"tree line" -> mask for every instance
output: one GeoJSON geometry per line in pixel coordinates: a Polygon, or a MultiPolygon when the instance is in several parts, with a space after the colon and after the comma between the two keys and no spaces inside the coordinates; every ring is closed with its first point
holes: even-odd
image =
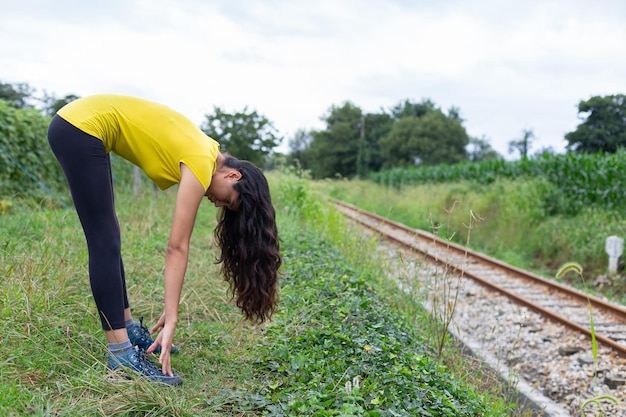
{"type": "MultiPolygon", "coordinates": [[[[369,174],[400,167],[451,165],[463,162],[477,162],[503,158],[490,145],[486,138],[468,137],[458,108],[453,107],[445,113],[430,100],[426,99],[417,103],[406,100],[386,111],[364,114],[360,108],[348,102],[339,107],[331,107],[328,114],[323,119],[326,125],[325,129],[310,132],[300,131],[289,142],[291,160],[297,160],[304,169],[310,170],[314,178],[326,178],[339,175],[343,177],[365,177],[369,174]]],[[[568,153],[614,153],[626,146],[626,96],[621,94],[605,96],[595,96],[579,102],[578,113],[581,122],[574,131],[567,133],[564,138],[568,142],[566,149],[568,153]]],[[[519,154],[521,160],[556,154],[552,148],[543,148],[531,155],[530,150],[536,137],[532,129],[524,129],[520,138],[509,141],[509,152],[519,154]]]]}
{"type": "Polygon", "coordinates": [[[430,99],[425,99],[420,102],[406,100],[386,111],[378,113],[364,113],[360,108],[349,102],[339,106],[332,106],[323,120],[327,126],[324,130],[300,131],[289,142],[290,151],[289,156],[292,161],[297,161],[305,169],[310,170],[314,178],[324,178],[336,176],[349,177],[366,177],[368,173],[401,166],[452,164],[470,159],[479,160],[500,157],[485,139],[470,138],[465,130],[459,110],[454,107],[445,112],[439,108],[430,99]]]}
{"type": "MultiPolygon", "coordinates": [[[[280,162],[295,164],[310,172],[314,178],[351,177],[366,177],[372,173],[399,167],[446,165],[504,158],[491,147],[487,138],[470,137],[464,127],[460,109],[455,107],[444,111],[428,98],[418,102],[407,99],[388,109],[375,113],[366,113],[356,105],[348,101],[338,106],[333,105],[322,118],[326,127],[318,130],[299,130],[288,141],[288,155],[277,154],[276,149],[284,139],[266,116],[247,108],[240,111],[229,112],[216,106],[211,114],[206,114],[200,128],[208,135],[219,141],[223,151],[268,168],[280,162]]],[[[567,153],[613,153],[626,145],[626,96],[617,94],[606,96],[595,96],[579,102],[578,111],[581,122],[575,130],[565,135],[567,153]]],[[[27,83],[0,83],[0,100],[4,100],[10,108],[37,110],[45,117],[50,117],[64,105],[78,98],[74,93],[59,97],[45,91],[40,95],[27,83]]],[[[509,153],[519,153],[520,159],[555,153],[551,148],[544,148],[530,156],[530,150],[536,138],[532,129],[524,129],[520,138],[509,141],[509,153]]],[[[7,157],[0,153],[0,161],[9,163],[7,157]]],[[[0,133],[0,148],[3,141],[0,133]]]]}

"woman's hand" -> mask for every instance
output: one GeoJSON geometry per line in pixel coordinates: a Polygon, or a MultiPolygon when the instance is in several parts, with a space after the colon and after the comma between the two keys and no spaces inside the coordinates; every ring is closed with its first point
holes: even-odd
{"type": "Polygon", "coordinates": [[[153,352],[157,346],[161,345],[161,353],[159,359],[164,374],[173,375],[171,367],[170,356],[171,348],[177,322],[180,298],[189,255],[189,243],[197,214],[198,208],[206,192],[205,188],[185,164],[180,164],[181,180],[178,188],[171,231],[165,255],[164,286],[164,313],[156,324],[150,331],[152,333],[160,329],[159,334],[154,343],[148,348],[147,352],[153,352]]]}
{"type": "Polygon", "coordinates": [[[161,346],[161,353],[159,357],[159,362],[162,366],[162,373],[173,376],[170,357],[171,349],[176,328],[176,324],[171,324],[166,322],[165,313],[163,314],[156,324],[149,330],[151,334],[159,330],[160,331],[154,342],[147,350],[148,353],[152,353],[158,346],[161,346]]]}

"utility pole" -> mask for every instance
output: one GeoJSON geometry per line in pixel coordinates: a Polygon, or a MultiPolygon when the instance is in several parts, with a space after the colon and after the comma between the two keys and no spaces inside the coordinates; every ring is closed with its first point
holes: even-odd
{"type": "Polygon", "coordinates": [[[360,122],[360,134],[358,146],[357,161],[357,176],[362,179],[365,178],[367,169],[366,162],[365,154],[366,150],[365,137],[365,118],[362,114],[360,122]]]}

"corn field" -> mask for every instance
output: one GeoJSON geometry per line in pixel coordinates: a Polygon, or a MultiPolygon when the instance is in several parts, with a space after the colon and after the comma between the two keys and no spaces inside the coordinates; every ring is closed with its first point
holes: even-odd
{"type": "Polygon", "coordinates": [[[478,162],[466,162],[454,165],[443,165],[424,167],[396,168],[371,174],[370,179],[380,184],[396,188],[425,183],[439,183],[465,180],[487,185],[499,179],[540,179],[546,183],[544,198],[552,201],[553,213],[562,212],[573,213],[585,206],[592,205],[609,209],[615,209],[626,206],[626,149],[622,148],[613,154],[577,154],[547,155],[534,159],[507,161],[501,159],[478,162]]]}

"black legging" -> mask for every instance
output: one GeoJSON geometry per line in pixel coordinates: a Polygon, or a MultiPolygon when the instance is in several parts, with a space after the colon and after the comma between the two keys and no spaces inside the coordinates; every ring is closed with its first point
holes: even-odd
{"type": "Polygon", "coordinates": [[[52,120],[48,129],[48,141],[63,170],[71,192],[72,198],[86,237],[89,257],[89,276],[92,291],[104,330],[125,328],[124,309],[129,307],[121,251],[120,229],[114,205],[114,196],[110,158],[101,140],[82,131],[57,115],[52,120]]]}

